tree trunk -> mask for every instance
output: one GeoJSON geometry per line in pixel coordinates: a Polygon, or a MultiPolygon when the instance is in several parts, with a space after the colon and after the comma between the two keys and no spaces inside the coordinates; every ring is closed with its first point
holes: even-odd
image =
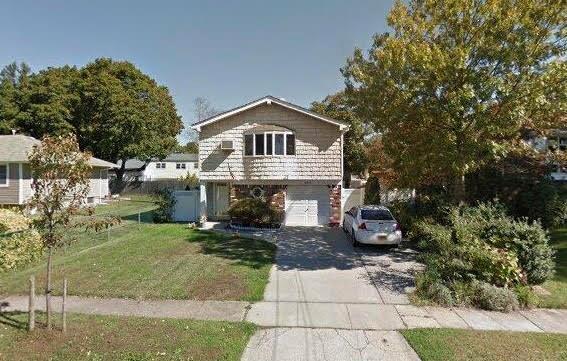
{"type": "Polygon", "coordinates": [[[351,174],[350,170],[346,169],[346,167],[345,166],[343,180],[344,184],[344,188],[350,188],[351,178],[351,174]]]}
{"type": "Polygon", "coordinates": [[[115,169],[116,179],[114,189],[111,191],[114,193],[121,193],[124,189],[126,185],[124,181],[125,168],[126,160],[122,158],[120,168],[115,169]]]}
{"type": "Polygon", "coordinates": [[[464,204],[466,199],[466,186],[464,173],[463,175],[459,175],[455,177],[453,188],[453,197],[456,203],[460,205],[464,204]]]}
{"type": "Polygon", "coordinates": [[[46,299],[46,326],[48,330],[52,330],[51,309],[51,283],[52,261],[52,247],[49,247],[48,250],[47,272],[45,293],[46,299]]]}

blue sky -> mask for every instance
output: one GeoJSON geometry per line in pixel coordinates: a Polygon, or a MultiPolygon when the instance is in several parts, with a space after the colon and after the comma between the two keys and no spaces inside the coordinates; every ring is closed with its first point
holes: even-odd
{"type": "Polygon", "coordinates": [[[15,60],[28,62],[34,71],[45,67],[72,64],[80,66],[102,56],[131,61],[143,71],[170,89],[180,113],[187,125],[193,121],[193,99],[200,96],[205,97],[218,109],[227,109],[267,94],[285,98],[289,101],[305,106],[341,89],[343,82],[339,69],[356,46],[368,49],[372,34],[386,30],[385,17],[393,1],[363,0],[195,1],[89,1],[85,0],[15,1],[2,1],[0,64],[4,65],[15,60]]]}

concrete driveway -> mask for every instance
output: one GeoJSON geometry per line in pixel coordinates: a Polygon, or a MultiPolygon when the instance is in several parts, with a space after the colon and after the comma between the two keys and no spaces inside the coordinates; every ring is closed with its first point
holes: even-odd
{"type": "Polygon", "coordinates": [[[253,304],[245,319],[259,325],[269,327],[258,331],[251,339],[242,357],[242,361],[285,360],[303,361],[314,360],[336,361],[353,360],[367,361],[374,360],[419,360],[418,356],[396,330],[407,327],[394,304],[408,304],[407,293],[413,285],[413,273],[421,267],[415,262],[415,253],[409,250],[364,246],[354,249],[342,230],[323,227],[287,227],[277,235],[277,263],[272,269],[263,302],[253,304]]]}
{"type": "Polygon", "coordinates": [[[322,227],[287,227],[277,236],[277,264],[272,270],[269,283],[264,295],[265,301],[296,302],[363,303],[386,304],[408,304],[407,293],[413,285],[413,273],[421,267],[415,261],[415,252],[405,248],[396,249],[377,246],[362,246],[354,249],[348,237],[341,229],[322,227]]]}
{"type": "Polygon", "coordinates": [[[264,302],[254,304],[248,315],[249,320],[265,326],[298,327],[321,327],[351,329],[365,329],[388,330],[400,328],[403,324],[393,305],[409,304],[407,294],[413,286],[413,274],[422,268],[415,260],[415,252],[405,248],[396,249],[372,246],[353,248],[345,233],[341,229],[322,227],[287,227],[277,235],[278,250],[276,263],[271,272],[270,279],[264,294],[264,302]]]}

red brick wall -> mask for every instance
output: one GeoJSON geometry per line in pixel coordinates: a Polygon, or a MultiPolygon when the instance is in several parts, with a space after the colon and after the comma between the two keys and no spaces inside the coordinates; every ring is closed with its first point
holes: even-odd
{"type": "Polygon", "coordinates": [[[285,203],[286,185],[233,185],[231,188],[231,194],[230,201],[231,203],[237,200],[245,198],[252,198],[251,192],[254,188],[259,187],[264,191],[264,198],[270,202],[274,206],[284,213],[285,209],[285,203]]]}
{"type": "Polygon", "coordinates": [[[339,226],[341,217],[341,185],[336,185],[330,189],[330,200],[331,208],[329,225],[334,226],[339,226]]]}

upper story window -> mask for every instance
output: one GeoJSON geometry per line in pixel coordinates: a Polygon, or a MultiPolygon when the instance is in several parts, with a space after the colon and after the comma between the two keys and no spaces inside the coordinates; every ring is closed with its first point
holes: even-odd
{"type": "Polygon", "coordinates": [[[0,164],[0,186],[8,186],[8,165],[6,164],[0,164]]]}
{"type": "Polygon", "coordinates": [[[295,136],[292,132],[286,131],[285,132],[279,131],[267,131],[263,132],[256,132],[252,134],[246,134],[244,137],[244,156],[274,156],[295,155],[295,136]]]}
{"type": "Polygon", "coordinates": [[[177,163],[176,165],[176,169],[186,169],[186,164],[184,163],[177,163]]]}
{"type": "Polygon", "coordinates": [[[159,169],[165,169],[166,167],[166,163],[164,162],[160,162],[156,163],[156,168],[159,169]]]}

